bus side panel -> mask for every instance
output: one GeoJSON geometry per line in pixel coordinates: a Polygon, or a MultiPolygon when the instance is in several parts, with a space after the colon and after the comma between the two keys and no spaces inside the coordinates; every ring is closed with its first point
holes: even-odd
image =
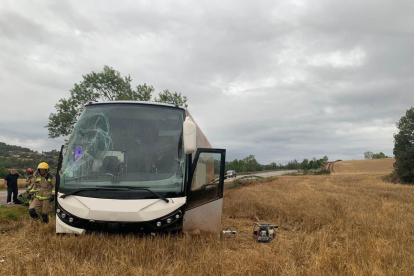
{"type": "Polygon", "coordinates": [[[186,110],[186,116],[188,116],[195,122],[197,127],[196,144],[196,148],[211,148],[211,144],[210,143],[204,134],[195,121],[189,112],[187,108],[186,110]]]}
{"type": "Polygon", "coordinates": [[[183,222],[183,232],[202,231],[217,233],[221,232],[221,223],[222,209],[223,199],[221,198],[196,207],[186,211],[184,215],[183,222]]]}

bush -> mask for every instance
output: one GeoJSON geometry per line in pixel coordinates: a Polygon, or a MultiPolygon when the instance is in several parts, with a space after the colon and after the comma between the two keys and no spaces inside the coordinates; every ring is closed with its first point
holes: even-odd
{"type": "Polygon", "coordinates": [[[402,182],[401,181],[396,172],[394,170],[393,172],[389,174],[382,177],[381,178],[384,182],[393,183],[397,184],[402,182]]]}
{"type": "Polygon", "coordinates": [[[331,171],[324,169],[323,169],[319,171],[315,171],[314,174],[317,175],[330,175],[331,173],[331,171]]]}

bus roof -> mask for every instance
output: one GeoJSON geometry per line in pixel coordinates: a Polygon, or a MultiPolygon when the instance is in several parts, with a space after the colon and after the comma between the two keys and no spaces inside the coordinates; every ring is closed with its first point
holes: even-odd
{"type": "Polygon", "coordinates": [[[172,104],[154,102],[144,101],[112,101],[98,102],[94,102],[92,101],[85,105],[86,106],[90,105],[107,104],[140,104],[151,105],[162,106],[173,107],[185,110],[187,108],[172,104]]]}

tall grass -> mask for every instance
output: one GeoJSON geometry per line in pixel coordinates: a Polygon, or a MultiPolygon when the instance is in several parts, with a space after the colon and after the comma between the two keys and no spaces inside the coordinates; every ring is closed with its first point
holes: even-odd
{"type": "Polygon", "coordinates": [[[205,234],[193,236],[140,237],[136,235],[113,235],[97,233],[80,236],[55,236],[53,224],[45,225],[27,220],[22,228],[0,235],[0,255],[6,258],[0,265],[0,275],[414,275],[414,187],[396,185],[382,182],[379,175],[351,174],[334,174],[329,176],[280,176],[275,179],[259,181],[225,191],[222,228],[230,227],[242,233],[235,235],[225,235],[219,240],[216,235],[205,234]],[[278,224],[294,230],[295,234],[281,230],[277,230],[277,239],[267,244],[257,244],[251,236],[253,223],[258,221],[278,224]]]}

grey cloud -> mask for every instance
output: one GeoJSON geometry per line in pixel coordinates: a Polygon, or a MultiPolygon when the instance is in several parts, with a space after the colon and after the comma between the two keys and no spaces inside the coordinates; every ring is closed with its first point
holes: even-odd
{"type": "Polygon", "coordinates": [[[2,40],[7,39],[10,41],[22,41],[20,42],[29,41],[39,43],[44,43],[48,35],[48,31],[44,27],[37,23],[32,19],[30,19],[22,15],[15,11],[1,10],[0,8],[0,35],[2,36],[2,40]]]}
{"type": "Polygon", "coordinates": [[[117,3],[102,1],[52,1],[41,3],[24,2],[3,4],[0,10],[0,44],[0,90],[6,101],[17,102],[24,112],[16,112],[16,108],[7,106],[1,111],[0,126],[4,139],[30,144],[40,148],[58,147],[63,140],[50,140],[44,127],[55,103],[61,98],[68,97],[73,84],[80,81],[83,74],[102,70],[103,65],[110,65],[125,75],[130,74],[135,85],[145,82],[154,86],[157,92],[166,89],[183,93],[189,98],[190,111],[213,145],[228,149],[227,159],[241,158],[254,153],[260,162],[284,162],[294,159],[328,156],[332,159],[362,158],[362,153],[367,150],[392,155],[394,124],[412,104],[414,97],[412,93],[414,62],[411,57],[414,46],[412,16],[414,9],[411,1],[371,1],[333,1],[262,1],[258,2],[242,1],[218,2],[205,1],[143,2],[130,1],[117,3]],[[30,127],[11,132],[9,120],[30,127]],[[30,111],[33,106],[42,106],[35,116],[30,111]]]}

